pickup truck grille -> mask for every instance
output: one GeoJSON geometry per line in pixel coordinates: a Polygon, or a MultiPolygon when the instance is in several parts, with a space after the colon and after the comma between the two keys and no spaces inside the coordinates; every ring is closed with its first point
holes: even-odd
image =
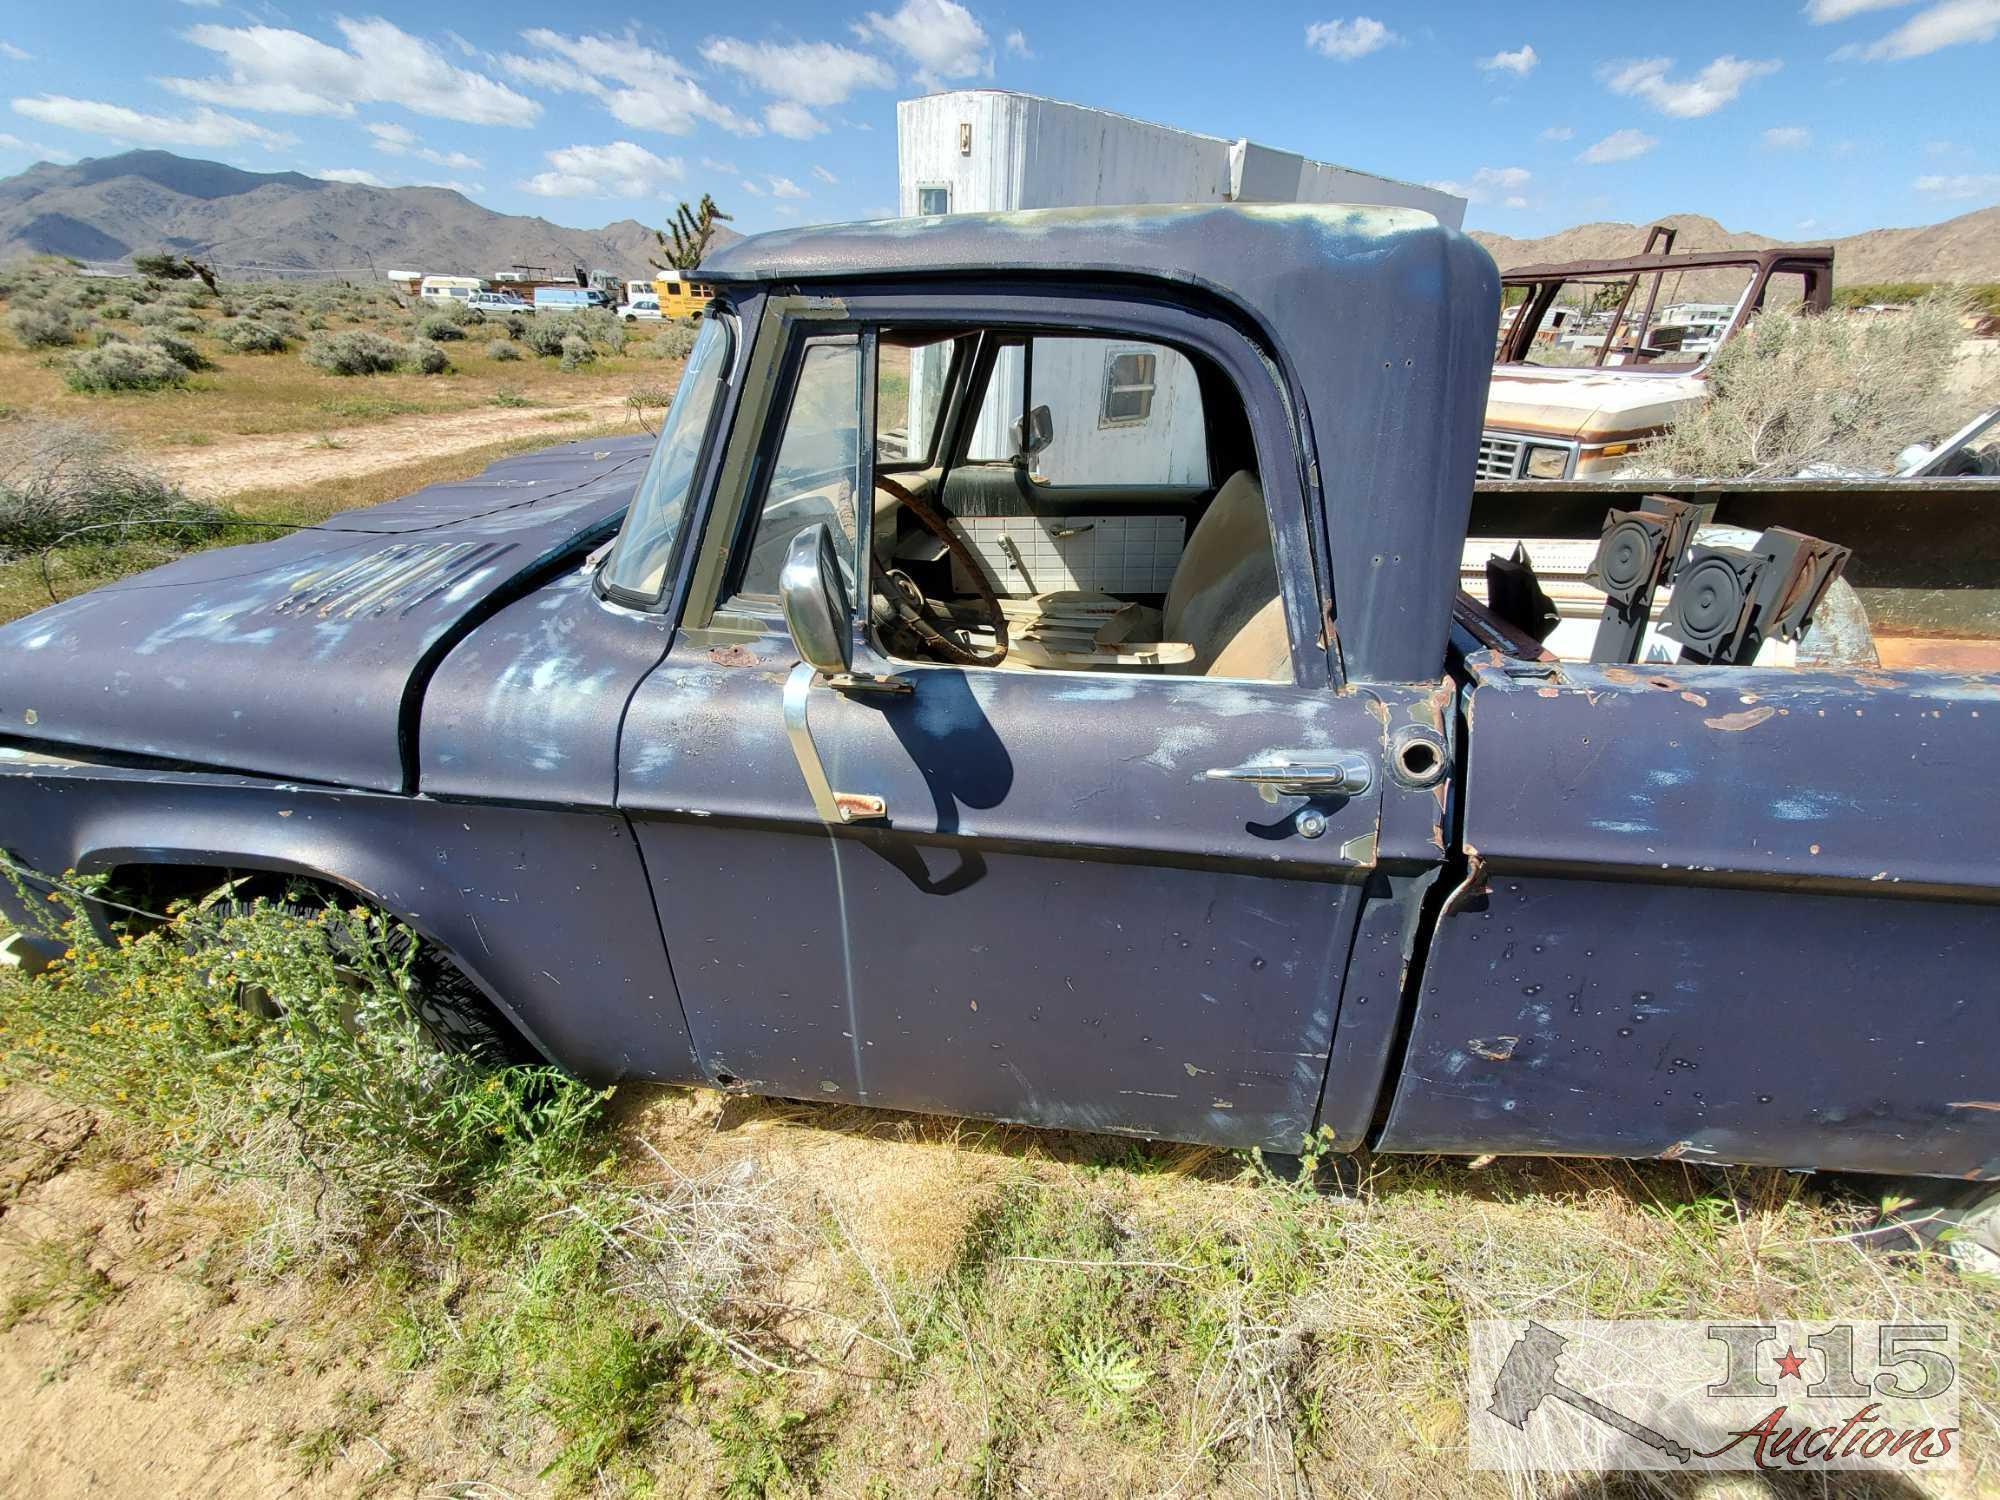
{"type": "Polygon", "coordinates": [[[1484,433],[1480,441],[1476,473],[1477,479],[1513,479],[1520,478],[1526,445],[1520,439],[1484,433]]]}

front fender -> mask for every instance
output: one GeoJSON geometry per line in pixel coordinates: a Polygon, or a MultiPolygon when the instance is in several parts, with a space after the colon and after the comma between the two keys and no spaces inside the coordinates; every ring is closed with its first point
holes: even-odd
{"type": "Polygon", "coordinates": [[[614,813],[447,802],[235,776],[118,768],[38,757],[0,760],[0,844],[14,861],[40,871],[96,873],[132,866],[260,869],[327,881],[354,892],[443,948],[542,1052],[592,1080],[700,1078],[639,854],[625,819],[614,813]]]}

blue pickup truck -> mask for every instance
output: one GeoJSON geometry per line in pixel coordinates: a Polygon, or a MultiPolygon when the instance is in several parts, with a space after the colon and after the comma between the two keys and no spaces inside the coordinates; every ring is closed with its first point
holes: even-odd
{"type": "Polygon", "coordinates": [[[274,541],[195,554],[0,628],[0,847],[21,867],[103,873],[139,907],[244,879],[373,903],[422,935],[435,999],[576,1072],[1284,1151],[1310,1132],[1388,1152],[1583,1154],[2000,1177],[2000,800],[1978,790],[2000,759],[2000,683],[1943,673],[1554,660],[1515,619],[1457,589],[1500,295],[1487,253],[1419,212],[1374,208],[1213,206],[961,216],[783,232],[734,243],[701,268],[716,292],[661,434],[553,449],[274,541]]]}

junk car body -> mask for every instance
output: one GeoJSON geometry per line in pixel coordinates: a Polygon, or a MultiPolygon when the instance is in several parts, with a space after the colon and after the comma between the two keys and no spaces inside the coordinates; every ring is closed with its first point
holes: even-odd
{"type": "Polygon", "coordinates": [[[1575,1153],[2000,1176],[2000,913],[1995,906],[2000,804],[1976,792],[2000,752],[2000,687],[1941,674],[1559,663],[1457,589],[1500,294],[1487,253],[1415,209],[1207,206],[958,216],[776,233],[733,244],[700,268],[715,295],[660,436],[570,445],[268,543],[200,553],[0,628],[0,843],[21,867],[105,873],[123,889],[196,891],[247,872],[349,892],[415,927],[537,1051],[579,1072],[1281,1151],[1322,1127],[1339,1145],[1416,1152],[1575,1153]],[[1194,371],[1170,478],[1124,434],[1168,360],[1194,371]],[[1037,400],[1036,350],[1067,340],[1104,352],[1110,378],[1080,411],[1037,400]]]}

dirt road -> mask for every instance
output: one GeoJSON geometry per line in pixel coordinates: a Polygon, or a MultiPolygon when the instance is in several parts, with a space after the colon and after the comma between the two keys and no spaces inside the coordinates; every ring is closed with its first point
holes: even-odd
{"type": "Polygon", "coordinates": [[[310,484],[334,478],[349,478],[543,431],[551,443],[562,441],[567,430],[631,420],[623,393],[594,395],[560,407],[533,410],[498,408],[451,414],[402,417],[310,435],[298,433],[233,439],[183,451],[152,456],[152,463],[193,496],[219,500],[247,490],[310,484]],[[553,420],[556,411],[582,413],[576,418],[553,420]]]}

